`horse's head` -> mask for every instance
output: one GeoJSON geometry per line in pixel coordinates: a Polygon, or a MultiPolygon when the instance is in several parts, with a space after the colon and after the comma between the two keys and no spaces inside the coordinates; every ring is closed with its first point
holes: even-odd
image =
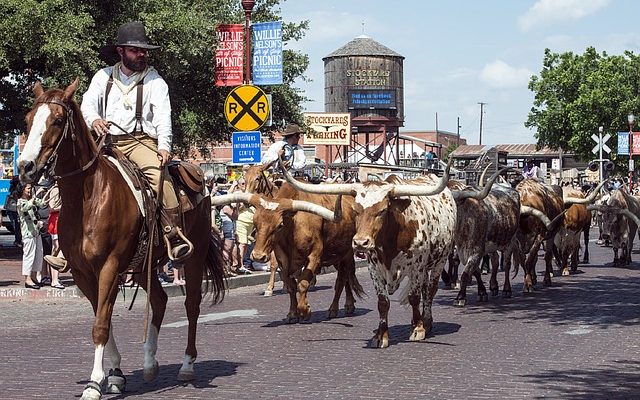
{"type": "Polygon", "coordinates": [[[40,83],[36,83],[34,87],[35,101],[33,107],[26,117],[28,137],[22,153],[18,159],[18,168],[21,182],[37,182],[48,167],[53,159],[57,154],[58,147],[65,135],[70,135],[71,126],[73,122],[73,112],[79,108],[73,101],[73,95],[77,88],[78,78],[73,83],[64,90],[56,89],[51,89],[45,92],[40,83]]]}

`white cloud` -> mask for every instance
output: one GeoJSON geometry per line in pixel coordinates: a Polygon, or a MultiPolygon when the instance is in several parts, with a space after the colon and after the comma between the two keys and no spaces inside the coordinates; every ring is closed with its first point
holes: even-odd
{"type": "Polygon", "coordinates": [[[546,25],[566,21],[575,21],[594,13],[608,6],[611,0],[539,0],[523,15],[518,18],[518,24],[521,30],[527,31],[536,26],[541,25],[546,25]]]}
{"type": "Polygon", "coordinates": [[[517,88],[526,88],[530,77],[535,74],[526,68],[519,68],[513,67],[500,60],[497,60],[486,65],[480,73],[480,79],[491,87],[500,89],[517,88]]]}

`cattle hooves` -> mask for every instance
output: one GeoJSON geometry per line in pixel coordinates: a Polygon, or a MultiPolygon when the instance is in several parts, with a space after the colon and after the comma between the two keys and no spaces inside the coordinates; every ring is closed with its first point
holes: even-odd
{"type": "Polygon", "coordinates": [[[453,304],[454,306],[459,307],[464,307],[466,303],[466,299],[454,299],[453,304]]]}
{"type": "Polygon", "coordinates": [[[528,293],[533,293],[534,291],[534,289],[532,285],[525,285],[523,288],[523,293],[527,294],[528,293]]]}
{"type": "Polygon", "coordinates": [[[486,294],[482,294],[478,295],[478,301],[481,302],[487,302],[488,300],[488,294],[484,293],[486,294]]]}
{"type": "Polygon", "coordinates": [[[494,296],[498,296],[499,291],[497,290],[499,289],[491,289],[491,295],[494,296]]]}
{"type": "Polygon", "coordinates": [[[570,276],[570,272],[569,269],[564,269],[562,272],[562,276],[570,276]]]}
{"type": "Polygon", "coordinates": [[[461,286],[459,281],[455,283],[454,288],[454,289],[459,290],[460,290],[461,286]]]}
{"type": "Polygon", "coordinates": [[[337,318],[338,316],[338,310],[334,309],[329,309],[327,313],[327,315],[328,319],[337,318]]]}
{"type": "Polygon", "coordinates": [[[409,338],[410,341],[419,341],[424,340],[426,336],[426,332],[424,328],[422,327],[417,327],[413,329],[411,334],[409,338]]]}
{"type": "Polygon", "coordinates": [[[451,290],[452,289],[452,285],[450,284],[445,284],[443,287],[443,289],[447,290],[451,290]]]}
{"type": "Polygon", "coordinates": [[[179,382],[186,382],[193,381],[195,377],[194,371],[184,371],[180,370],[178,374],[177,379],[179,382]]]}
{"type": "Polygon", "coordinates": [[[265,297],[269,297],[273,296],[273,290],[271,289],[266,289],[263,294],[265,297]]]}
{"type": "Polygon", "coordinates": [[[159,366],[156,360],[151,368],[145,368],[143,371],[143,378],[145,382],[150,382],[152,381],[158,376],[159,372],[159,366]]]}
{"type": "Polygon", "coordinates": [[[344,308],[345,310],[345,314],[347,315],[351,315],[355,313],[356,308],[354,304],[345,304],[344,308]]]}
{"type": "Polygon", "coordinates": [[[389,338],[385,337],[380,338],[376,335],[371,339],[370,343],[370,347],[375,348],[387,348],[389,344],[388,339],[389,338]]]}
{"type": "Polygon", "coordinates": [[[503,298],[511,298],[512,296],[512,292],[510,291],[503,291],[503,298]]]}

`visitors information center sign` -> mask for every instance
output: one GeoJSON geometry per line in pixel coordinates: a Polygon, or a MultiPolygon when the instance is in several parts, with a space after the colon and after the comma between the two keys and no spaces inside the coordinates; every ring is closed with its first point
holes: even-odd
{"type": "Polygon", "coordinates": [[[350,145],[351,125],[350,123],[351,117],[349,113],[304,113],[305,123],[310,129],[306,134],[304,140],[304,145],[350,145]]]}

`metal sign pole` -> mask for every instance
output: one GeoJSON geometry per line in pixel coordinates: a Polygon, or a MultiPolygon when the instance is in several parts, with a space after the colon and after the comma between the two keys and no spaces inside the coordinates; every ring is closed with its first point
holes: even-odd
{"type": "Polygon", "coordinates": [[[255,4],[255,0],[242,0],[241,2],[245,15],[245,46],[246,54],[245,59],[246,63],[245,74],[244,80],[245,84],[250,84],[251,78],[251,35],[250,28],[251,16],[252,10],[255,4]]]}

